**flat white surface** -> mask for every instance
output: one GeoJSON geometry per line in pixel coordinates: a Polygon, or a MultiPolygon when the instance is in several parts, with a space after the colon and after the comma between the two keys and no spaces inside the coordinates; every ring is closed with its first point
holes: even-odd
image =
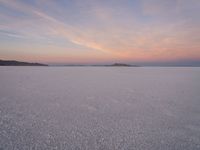
{"type": "Polygon", "coordinates": [[[0,67],[0,150],[54,150],[58,149],[75,150],[174,150],[200,150],[200,68],[168,67],[161,68],[157,67],[58,67],[0,67]]]}

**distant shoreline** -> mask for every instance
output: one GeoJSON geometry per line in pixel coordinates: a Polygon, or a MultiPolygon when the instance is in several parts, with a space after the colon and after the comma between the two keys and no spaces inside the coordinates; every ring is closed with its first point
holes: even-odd
{"type": "Polygon", "coordinates": [[[121,63],[105,64],[56,64],[58,65],[54,64],[45,64],[34,62],[36,63],[28,62],[12,60],[1,60],[0,58],[0,66],[40,66],[57,67],[200,67],[200,65],[192,65],[188,64],[184,65],[139,65],[131,64],[121,63]]]}

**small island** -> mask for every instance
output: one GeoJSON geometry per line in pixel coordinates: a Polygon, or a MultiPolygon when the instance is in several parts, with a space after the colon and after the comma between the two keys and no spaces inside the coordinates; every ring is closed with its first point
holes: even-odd
{"type": "Polygon", "coordinates": [[[115,63],[110,66],[126,66],[127,67],[132,65],[120,63],[115,63]]]}
{"type": "Polygon", "coordinates": [[[38,63],[36,63],[24,62],[12,60],[0,60],[0,66],[47,66],[49,65],[38,63]]]}
{"type": "Polygon", "coordinates": [[[137,65],[133,65],[121,63],[115,63],[107,66],[116,67],[139,67],[137,65]]]}

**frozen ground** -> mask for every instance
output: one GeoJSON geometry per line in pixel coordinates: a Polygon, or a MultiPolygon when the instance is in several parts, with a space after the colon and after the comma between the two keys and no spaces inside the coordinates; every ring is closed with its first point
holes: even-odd
{"type": "Polygon", "coordinates": [[[127,67],[0,67],[0,150],[103,150],[200,150],[200,68],[161,68],[139,67],[135,68],[127,67]]]}

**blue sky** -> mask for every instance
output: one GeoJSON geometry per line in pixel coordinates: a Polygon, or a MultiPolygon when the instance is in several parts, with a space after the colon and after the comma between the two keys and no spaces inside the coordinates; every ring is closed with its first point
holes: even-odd
{"type": "Polygon", "coordinates": [[[154,62],[158,63],[169,62],[175,62],[200,61],[200,0],[0,0],[0,53],[1,59],[13,59],[27,61],[33,61],[49,63],[98,63],[121,62],[131,62],[135,63],[148,62],[154,62]]]}

